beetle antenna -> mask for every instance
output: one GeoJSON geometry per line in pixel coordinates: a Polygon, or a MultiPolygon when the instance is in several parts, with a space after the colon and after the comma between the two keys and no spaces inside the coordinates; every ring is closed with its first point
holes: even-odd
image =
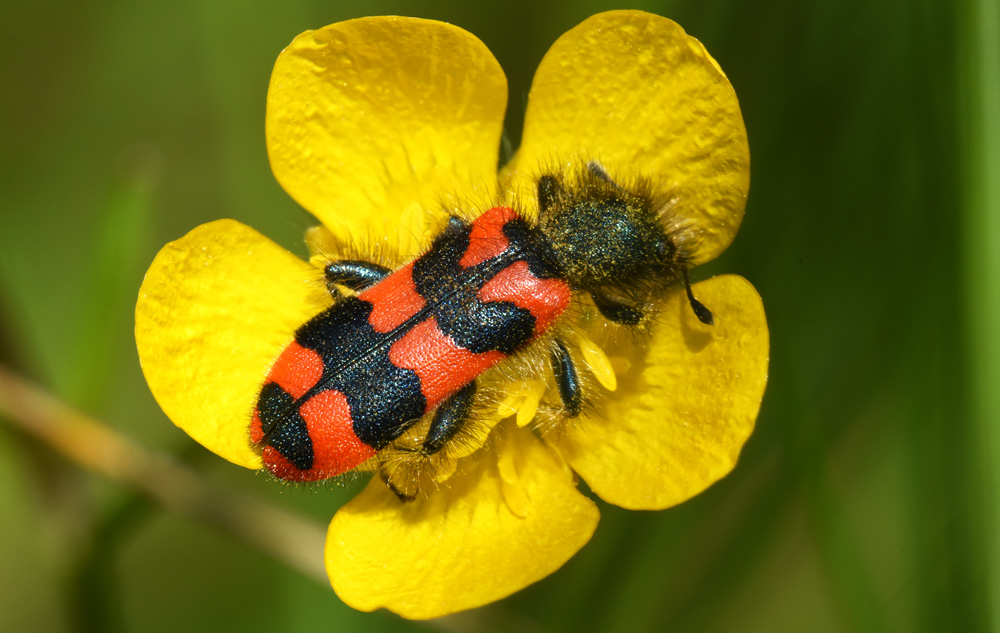
{"type": "Polygon", "coordinates": [[[682,267],[683,281],[687,296],[690,305],[697,318],[703,323],[709,325],[714,325],[714,319],[710,310],[694,297],[692,290],[687,267],[682,267]]]}

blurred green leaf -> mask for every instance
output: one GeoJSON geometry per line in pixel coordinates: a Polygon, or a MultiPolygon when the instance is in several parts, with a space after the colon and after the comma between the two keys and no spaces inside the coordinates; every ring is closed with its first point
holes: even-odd
{"type": "Polygon", "coordinates": [[[978,624],[984,629],[1000,631],[1000,542],[997,535],[1000,528],[1000,469],[996,463],[1000,450],[1000,299],[1000,6],[994,0],[968,0],[959,4],[961,34],[960,67],[963,198],[965,212],[963,219],[963,287],[968,315],[965,332],[961,339],[967,348],[969,409],[974,429],[965,439],[968,457],[969,483],[962,496],[967,504],[963,533],[970,541],[970,567],[976,581],[969,589],[976,601],[988,604],[988,612],[978,624]]]}
{"type": "Polygon", "coordinates": [[[110,380],[119,350],[115,344],[132,327],[128,317],[135,300],[136,290],[131,284],[134,270],[141,265],[140,255],[148,239],[148,230],[155,184],[159,176],[159,157],[150,148],[134,147],[121,156],[119,172],[96,224],[97,235],[85,241],[88,247],[78,308],[72,311],[75,331],[70,343],[71,353],[67,359],[67,368],[71,371],[64,392],[68,400],[88,410],[99,409],[114,392],[110,380]]]}

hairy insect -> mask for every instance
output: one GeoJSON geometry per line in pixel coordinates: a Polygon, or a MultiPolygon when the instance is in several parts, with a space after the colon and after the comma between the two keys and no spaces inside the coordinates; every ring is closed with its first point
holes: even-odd
{"type": "Polygon", "coordinates": [[[565,417],[579,416],[586,399],[580,375],[565,340],[547,335],[566,312],[575,296],[589,295],[598,312],[612,322],[637,327],[648,318],[650,301],[662,293],[683,286],[695,315],[709,325],[713,314],[692,295],[688,275],[689,259],[676,226],[648,191],[616,183],[597,162],[592,162],[568,177],[550,173],[537,179],[538,218],[532,219],[513,206],[494,206],[470,223],[454,215],[421,256],[396,270],[359,259],[332,261],[325,268],[326,283],[338,300],[295,331],[295,339],[276,360],[261,390],[251,425],[251,439],[261,451],[265,466],[274,476],[291,481],[318,481],[359,468],[423,419],[427,428],[414,451],[425,458],[441,451],[475,417],[478,378],[498,362],[525,353],[534,345],[546,345],[565,417]],[[339,297],[338,285],[358,293],[339,297]]]}

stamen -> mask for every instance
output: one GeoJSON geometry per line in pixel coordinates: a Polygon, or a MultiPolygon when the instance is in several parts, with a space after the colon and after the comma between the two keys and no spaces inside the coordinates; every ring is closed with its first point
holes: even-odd
{"type": "Polygon", "coordinates": [[[517,415],[516,422],[519,427],[523,427],[532,421],[535,416],[541,399],[544,395],[547,387],[543,380],[523,380],[509,383],[506,389],[506,395],[497,406],[495,417],[491,419],[490,428],[500,421],[512,415],[517,415]]]}
{"type": "Polygon", "coordinates": [[[540,380],[529,381],[528,389],[524,392],[523,399],[520,405],[517,409],[516,423],[518,427],[524,427],[533,420],[537,412],[540,401],[546,390],[546,386],[544,382],[540,380]]]}
{"type": "Polygon", "coordinates": [[[501,489],[505,504],[516,517],[523,518],[527,516],[530,503],[526,493],[522,486],[513,461],[514,457],[513,451],[501,449],[497,463],[501,484],[501,489]]]}
{"type": "Polygon", "coordinates": [[[504,398],[498,403],[495,416],[491,420],[493,426],[501,420],[517,413],[518,407],[523,397],[522,393],[527,387],[527,381],[518,381],[507,384],[504,398]]]}
{"type": "Polygon", "coordinates": [[[606,389],[610,391],[615,391],[617,387],[617,380],[615,370],[604,350],[585,334],[578,333],[577,338],[584,360],[599,383],[606,389]]]}

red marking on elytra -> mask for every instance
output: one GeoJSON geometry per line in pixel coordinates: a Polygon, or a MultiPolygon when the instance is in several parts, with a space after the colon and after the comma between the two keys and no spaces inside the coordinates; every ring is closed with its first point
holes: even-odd
{"type": "Polygon", "coordinates": [[[345,472],[359,465],[376,453],[375,449],[361,441],[353,431],[353,420],[346,396],[339,391],[327,390],[318,393],[300,406],[299,411],[306,423],[313,444],[314,460],[313,471],[323,471],[325,477],[345,472]]]}
{"type": "Polygon", "coordinates": [[[269,445],[265,445],[262,449],[261,455],[265,467],[272,475],[283,480],[305,482],[319,480],[327,476],[313,470],[304,471],[297,468],[279,453],[277,449],[269,445]]]}
{"type": "Polygon", "coordinates": [[[542,279],[537,277],[530,272],[529,265],[524,261],[519,261],[504,269],[482,286],[477,295],[482,302],[493,302],[508,301],[519,307],[529,310],[536,320],[534,331],[536,336],[544,332],[569,304],[571,299],[571,290],[566,282],[558,278],[542,279]]]}
{"type": "Polygon", "coordinates": [[[263,441],[264,435],[261,421],[256,407],[254,409],[250,426],[250,439],[254,444],[258,444],[263,441]]]}
{"type": "Polygon", "coordinates": [[[388,333],[404,323],[425,307],[426,303],[417,291],[412,275],[413,262],[400,269],[359,295],[359,298],[374,305],[368,320],[377,333],[388,333]]]}
{"type": "Polygon", "coordinates": [[[503,226],[518,216],[513,209],[506,207],[496,207],[485,212],[472,223],[469,246],[459,261],[459,265],[465,269],[497,256],[507,249],[509,245],[509,241],[503,231],[503,226]]]}
{"type": "MultiPolygon", "coordinates": [[[[286,480],[306,482],[321,480],[341,474],[361,464],[376,453],[375,449],[361,441],[354,432],[349,403],[343,394],[335,390],[324,390],[311,397],[299,407],[299,413],[306,422],[313,449],[313,466],[308,470],[299,470],[270,445],[263,446],[262,457],[266,468],[275,476],[286,480]]],[[[255,413],[254,421],[259,428],[259,419],[255,413]]]]}
{"type": "Polygon", "coordinates": [[[322,358],[314,350],[304,347],[293,341],[282,353],[271,369],[266,382],[274,382],[295,399],[301,398],[306,392],[317,384],[322,377],[324,366],[322,358]]]}
{"type": "Polygon", "coordinates": [[[429,412],[444,399],[474,379],[484,371],[507,356],[501,352],[493,351],[477,354],[462,348],[440,330],[435,318],[432,317],[418,324],[392,345],[389,351],[389,358],[395,366],[415,371],[421,382],[421,390],[427,402],[425,412],[429,412]]]}

